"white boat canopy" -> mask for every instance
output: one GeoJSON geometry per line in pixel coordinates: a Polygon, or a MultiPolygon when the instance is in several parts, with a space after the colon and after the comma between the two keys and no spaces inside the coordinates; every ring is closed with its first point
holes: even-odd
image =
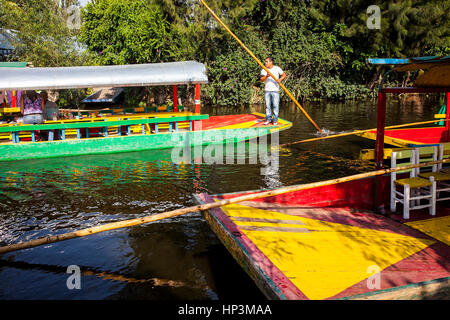
{"type": "Polygon", "coordinates": [[[205,66],[201,63],[193,61],[184,61],[182,62],[177,62],[146,64],[99,66],[62,67],[40,68],[0,68],[0,90],[39,90],[62,89],[84,88],[97,87],[127,87],[150,86],[176,85],[191,84],[204,84],[208,83],[205,66]]]}

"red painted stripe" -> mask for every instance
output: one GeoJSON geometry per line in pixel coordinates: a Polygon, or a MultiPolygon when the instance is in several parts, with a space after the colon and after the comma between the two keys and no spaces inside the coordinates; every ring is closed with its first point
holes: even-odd
{"type": "Polygon", "coordinates": [[[256,115],[252,114],[243,114],[239,115],[216,116],[209,117],[207,120],[202,120],[202,129],[204,130],[213,129],[217,128],[251,121],[262,120],[262,118],[256,115]]]}
{"type": "MultiPolygon", "coordinates": [[[[275,203],[289,205],[315,207],[345,207],[363,210],[372,210],[373,193],[372,191],[374,178],[371,178],[358,180],[340,183],[332,185],[319,187],[292,192],[280,195],[252,200],[256,202],[275,203]]],[[[384,203],[389,204],[389,176],[382,176],[381,191],[384,203]]],[[[221,195],[220,198],[232,198],[246,194],[259,193],[257,192],[252,193],[230,194],[221,195]]]]}
{"type": "MultiPolygon", "coordinates": [[[[424,128],[408,129],[404,129],[386,130],[384,135],[393,138],[402,139],[410,141],[415,141],[421,143],[428,143],[426,144],[447,142],[447,139],[445,127],[441,127],[437,128],[424,128]]],[[[375,135],[376,131],[369,131],[375,135]]]]}

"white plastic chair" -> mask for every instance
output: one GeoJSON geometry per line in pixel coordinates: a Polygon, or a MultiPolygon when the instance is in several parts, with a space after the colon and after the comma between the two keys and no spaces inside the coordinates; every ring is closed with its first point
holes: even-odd
{"type": "MultiPolygon", "coordinates": [[[[427,179],[416,176],[416,169],[411,169],[392,173],[391,174],[391,195],[390,206],[391,212],[396,212],[396,205],[398,202],[403,204],[403,219],[410,219],[410,210],[429,208],[430,215],[434,216],[436,213],[436,183],[433,176],[431,176],[427,179]],[[409,178],[397,179],[397,174],[409,172],[409,178]],[[422,205],[419,203],[423,200],[428,200],[428,204],[422,205]]],[[[391,153],[391,168],[394,168],[411,164],[416,164],[416,150],[404,150],[391,153]],[[405,158],[408,162],[399,163],[399,160],[405,160],[405,158]]]]}

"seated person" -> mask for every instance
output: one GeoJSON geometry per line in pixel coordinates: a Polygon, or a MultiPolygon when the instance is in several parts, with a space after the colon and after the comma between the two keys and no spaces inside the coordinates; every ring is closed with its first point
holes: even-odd
{"type": "MultiPolygon", "coordinates": [[[[23,124],[42,124],[44,121],[43,113],[43,109],[44,103],[42,97],[36,92],[28,89],[22,97],[20,104],[21,111],[23,116],[23,124]]],[[[42,141],[44,138],[39,130],[35,131],[36,137],[36,141],[42,141]]]]}
{"type": "Polygon", "coordinates": [[[43,114],[43,110],[44,104],[42,97],[36,92],[31,90],[27,90],[22,98],[22,101],[20,105],[21,109],[21,113],[23,114],[23,124],[40,124],[44,122],[43,114]]]}
{"type": "Polygon", "coordinates": [[[44,112],[45,120],[51,120],[56,121],[59,117],[59,108],[55,101],[58,99],[57,92],[50,90],[48,92],[44,91],[42,94],[42,96],[44,100],[44,112]]]}

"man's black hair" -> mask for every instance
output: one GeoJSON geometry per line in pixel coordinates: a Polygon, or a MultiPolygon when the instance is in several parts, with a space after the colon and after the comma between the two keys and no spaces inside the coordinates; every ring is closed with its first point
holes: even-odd
{"type": "Polygon", "coordinates": [[[266,57],[266,59],[269,59],[273,64],[274,61],[272,57],[270,56],[266,57]]]}

